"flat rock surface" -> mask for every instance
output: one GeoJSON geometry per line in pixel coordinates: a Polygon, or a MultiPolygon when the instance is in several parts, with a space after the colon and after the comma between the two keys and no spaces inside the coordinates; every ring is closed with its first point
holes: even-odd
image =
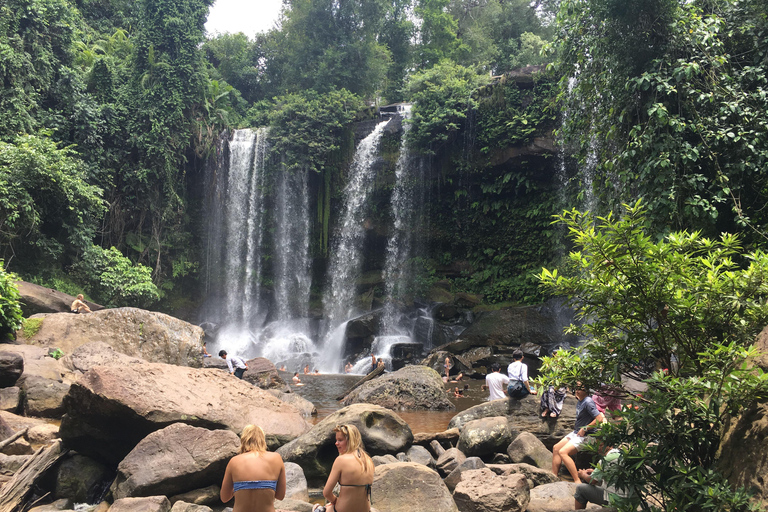
{"type": "Polygon", "coordinates": [[[309,430],[309,425],[295,408],[277,399],[269,393],[219,370],[188,368],[166,364],[145,362],[140,364],[95,367],[83,374],[71,388],[65,399],[66,414],[62,421],[60,434],[70,447],[82,453],[118,462],[146,435],[176,422],[212,429],[227,429],[239,434],[246,424],[256,424],[263,428],[272,446],[295,438],[309,430]]]}
{"type": "Polygon", "coordinates": [[[103,341],[122,353],[142,358],[149,361],[197,367],[202,366],[202,346],[203,332],[201,328],[165,314],[134,308],[117,308],[98,310],[88,314],[54,313],[41,316],[43,321],[37,333],[30,338],[25,338],[21,332],[17,332],[17,339],[27,344],[58,348],[66,354],[72,353],[78,346],[95,341],[103,341]]]}

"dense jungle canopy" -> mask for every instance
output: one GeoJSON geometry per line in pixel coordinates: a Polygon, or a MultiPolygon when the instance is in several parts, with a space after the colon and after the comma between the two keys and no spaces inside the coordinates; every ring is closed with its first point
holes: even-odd
{"type": "MultiPolygon", "coordinates": [[[[757,0],[643,0],[629,3],[610,0],[286,0],[276,27],[251,39],[241,34],[206,35],[204,25],[212,0],[7,0],[0,8],[0,248],[5,268],[29,280],[71,292],[82,290],[108,305],[153,305],[171,311],[193,305],[200,292],[201,173],[223,129],[270,125],[274,151],[284,156],[287,166],[307,166],[332,184],[349,159],[349,124],[371,117],[375,106],[398,102],[414,102],[410,146],[430,158],[444,202],[433,211],[432,242],[421,264],[422,280],[441,278],[445,268],[464,269],[453,276],[455,288],[484,293],[486,302],[531,302],[542,298],[534,273],[562,255],[566,238],[550,225],[553,213],[587,203],[601,214],[642,196],[649,209],[648,217],[658,236],[672,229],[741,232],[750,247],[766,243],[766,209],[768,25],[765,2],[757,0]],[[522,164],[516,170],[497,166],[494,157],[502,149],[526,144],[556,132],[565,177],[562,190],[545,189],[522,164]],[[507,79],[512,69],[548,64],[536,77],[532,96],[507,79]],[[589,181],[574,168],[590,167],[589,181]]],[[[312,250],[323,257],[328,242],[312,250]]]]}

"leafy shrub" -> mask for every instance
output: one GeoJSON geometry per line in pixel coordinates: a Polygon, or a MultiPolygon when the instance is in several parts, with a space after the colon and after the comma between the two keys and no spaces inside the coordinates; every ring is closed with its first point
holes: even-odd
{"type": "Polygon", "coordinates": [[[29,339],[35,336],[39,331],[42,326],[43,322],[43,318],[28,318],[23,320],[22,327],[22,334],[25,339],[29,339]]]}
{"type": "Polygon", "coordinates": [[[152,281],[151,270],[147,267],[139,263],[134,264],[114,247],[106,249],[97,246],[93,246],[84,253],[82,260],[73,266],[73,271],[83,282],[87,283],[91,294],[94,298],[107,307],[115,307],[128,306],[147,308],[160,299],[160,293],[157,287],[152,281]]]}
{"type": "Polygon", "coordinates": [[[23,317],[19,301],[20,295],[17,287],[15,284],[16,276],[5,271],[4,262],[0,261],[0,339],[6,339],[19,329],[23,317]]]}

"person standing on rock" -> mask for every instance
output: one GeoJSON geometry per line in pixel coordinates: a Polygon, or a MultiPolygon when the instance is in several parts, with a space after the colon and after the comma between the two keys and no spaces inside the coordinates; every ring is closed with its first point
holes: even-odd
{"type": "Polygon", "coordinates": [[[508,367],[507,371],[509,379],[508,395],[512,398],[519,399],[524,398],[530,394],[536,394],[536,391],[531,389],[528,379],[528,372],[527,365],[522,362],[523,358],[523,352],[517,348],[513,353],[513,361],[508,367]]]}
{"type": "Polygon", "coordinates": [[[221,350],[219,353],[219,357],[226,360],[228,368],[230,373],[236,376],[237,378],[242,379],[245,372],[248,368],[247,363],[241,358],[237,356],[229,356],[225,350],[221,350]]]}
{"type": "Polygon", "coordinates": [[[241,435],[241,446],[238,454],[231,459],[226,468],[220,492],[220,497],[223,503],[228,503],[234,496],[235,500],[233,512],[274,512],[274,499],[282,500],[285,496],[287,487],[285,467],[281,456],[273,452],[268,452],[264,432],[259,426],[247,425],[241,435]]]}
{"type": "Polygon", "coordinates": [[[509,378],[500,372],[500,365],[494,362],[491,366],[491,373],[486,376],[486,385],[489,391],[489,401],[505,398],[505,393],[504,391],[507,387],[509,383],[509,378]]]}
{"type": "Polygon", "coordinates": [[[575,483],[581,483],[573,457],[584,445],[588,438],[591,428],[606,421],[603,413],[599,412],[593,400],[588,395],[588,391],[578,382],[574,394],[577,399],[575,429],[553,447],[553,454],[552,471],[555,476],[559,475],[561,463],[565,465],[575,483]]]}
{"type": "MultiPolygon", "coordinates": [[[[365,452],[360,431],[353,425],[340,425],[335,428],[335,445],[339,453],[334,463],[322,494],[330,504],[326,508],[326,512],[370,512],[371,505],[370,501],[371,489],[374,473],[374,465],[369,455],[365,452]],[[333,490],[338,482],[340,489],[338,498],[333,494],[333,490]]],[[[318,506],[313,507],[313,512],[318,506]]]]}

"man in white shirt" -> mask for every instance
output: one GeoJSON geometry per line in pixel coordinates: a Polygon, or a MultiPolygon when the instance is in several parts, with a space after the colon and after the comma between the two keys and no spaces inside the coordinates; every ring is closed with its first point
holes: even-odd
{"type": "Polygon", "coordinates": [[[528,372],[527,365],[522,362],[524,355],[521,350],[517,349],[513,352],[513,362],[509,365],[507,370],[510,383],[508,393],[511,398],[521,399],[530,394],[536,394],[536,391],[531,389],[528,380],[528,372]]]}
{"type": "Polygon", "coordinates": [[[230,373],[241,379],[243,378],[243,375],[248,368],[247,365],[243,359],[237,356],[232,356],[228,357],[226,350],[222,350],[218,353],[220,357],[226,360],[228,368],[230,373]]]}
{"type": "Polygon", "coordinates": [[[509,378],[505,375],[500,373],[500,365],[497,363],[492,363],[491,368],[492,372],[486,376],[486,385],[490,393],[489,400],[493,400],[505,398],[505,390],[509,382],[509,378]]]}

